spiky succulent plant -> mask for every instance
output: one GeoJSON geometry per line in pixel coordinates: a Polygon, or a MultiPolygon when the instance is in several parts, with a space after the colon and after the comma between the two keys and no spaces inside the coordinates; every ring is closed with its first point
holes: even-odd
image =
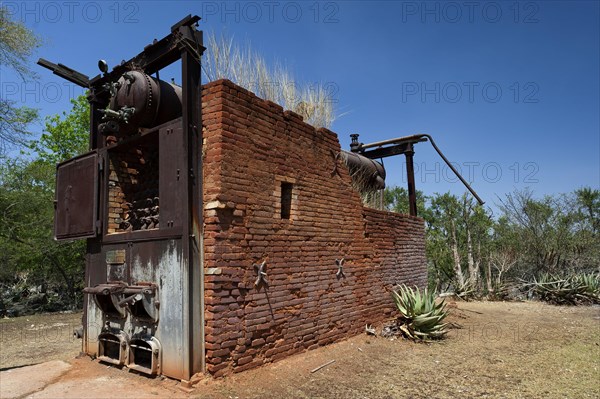
{"type": "Polygon", "coordinates": [[[406,285],[401,285],[392,291],[392,297],[401,315],[399,318],[400,328],[406,337],[416,340],[428,340],[441,338],[448,332],[445,328],[447,324],[443,323],[448,313],[444,300],[436,304],[436,298],[434,292],[427,289],[421,291],[418,287],[414,290],[406,285]]]}
{"type": "Polygon", "coordinates": [[[526,283],[524,287],[528,287],[532,295],[542,300],[553,304],[562,305],[575,305],[583,303],[600,303],[600,275],[595,273],[582,274],[563,277],[556,276],[546,273],[544,273],[533,279],[533,283],[526,283]]]}

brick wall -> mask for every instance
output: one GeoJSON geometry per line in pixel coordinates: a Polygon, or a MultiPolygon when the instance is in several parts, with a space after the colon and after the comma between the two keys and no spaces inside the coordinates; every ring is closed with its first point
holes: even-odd
{"type": "Polygon", "coordinates": [[[343,165],[335,161],[340,145],[336,134],[326,129],[316,129],[302,121],[301,117],[226,81],[222,80],[205,85],[203,91],[204,155],[206,352],[207,370],[215,376],[241,371],[309,349],[334,342],[362,332],[366,324],[379,322],[393,315],[393,306],[388,289],[396,283],[426,285],[424,223],[420,218],[363,208],[359,195],[352,189],[349,174],[343,165]],[[255,288],[256,271],[252,264],[266,263],[268,287],[255,288]],[[344,277],[338,278],[336,260],[344,258],[344,277]],[[280,210],[289,207],[289,216],[280,210]]]}

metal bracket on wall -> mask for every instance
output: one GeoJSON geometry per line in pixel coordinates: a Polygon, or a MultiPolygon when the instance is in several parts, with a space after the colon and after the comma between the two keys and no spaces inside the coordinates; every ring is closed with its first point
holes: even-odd
{"type": "Polygon", "coordinates": [[[270,285],[269,284],[267,279],[266,266],[266,261],[264,261],[260,264],[253,264],[254,269],[256,269],[257,273],[257,278],[254,284],[257,289],[260,285],[263,284],[266,286],[270,285]]]}
{"type": "Polygon", "coordinates": [[[331,177],[335,176],[337,174],[340,178],[341,176],[341,175],[338,169],[339,161],[341,154],[341,152],[337,152],[337,153],[332,150],[329,151],[334,159],[334,166],[332,171],[331,172],[331,177]]]}
{"type": "Polygon", "coordinates": [[[338,279],[342,278],[346,278],[345,273],[344,275],[343,267],[345,260],[343,257],[341,260],[336,259],[335,261],[337,268],[338,266],[338,271],[336,272],[336,276],[338,279]]]}

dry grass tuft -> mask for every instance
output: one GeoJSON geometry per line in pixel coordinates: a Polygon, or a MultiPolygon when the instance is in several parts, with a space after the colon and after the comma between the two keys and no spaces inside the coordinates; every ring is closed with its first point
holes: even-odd
{"type": "Polygon", "coordinates": [[[264,58],[252,49],[249,43],[242,47],[231,38],[223,34],[219,36],[211,32],[207,35],[206,42],[207,50],[205,51],[202,68],[206,78],[210,81],[221,79],[228,79],[240,86],[255,93],[258,97],[275,102],[285,109],[293,111],[302,116],[306,122],[316,127],[323,127],[330,128],[335,119],[342,115],[337,115],[334,106],[335,101],[331,94],[330,85],[319,82],[315,84],[300,84],[289,70],[277,62],[271,69],[264,58]]]}

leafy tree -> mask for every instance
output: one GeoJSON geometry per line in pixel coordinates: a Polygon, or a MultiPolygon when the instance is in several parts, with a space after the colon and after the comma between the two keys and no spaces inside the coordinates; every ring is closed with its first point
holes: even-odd
{"type": "Polygon", "coordinates": [[[590,230],[593,235],[597,235],[600,231],[600,190],[587,187],[583,187],[583,188],[575,190],[575,204],[577,211],[578,221],[583,224],[581,228],[590,230]]]}
{"type": "Polygon", "coordinates": [[[88,108],[84,95],[72,101],[73,107],[70,112],[48,118],[46,122],[46,131],[37,142],[33,142],[29,145],[32,150],[33,161],[17,160],[9,160],[0,169],[0,250],[3,267],[0,273],[0,283],[6,286],[14,285],[20,281],[25,287],[14,295],[24,297],[15,299],[25,301],[29,291],[34,289],[43,293],[51,293],[58,298],[51,304],[43,303],[40,309],[53,310],[60,308],[79,306],[83,277],[85,245],[83,241],[61,243],[53,241],[53,206],[56,164],[87,150],[89,118],[88,108]]]}
{"type": "Polygon", "coordinates": [[[57,294],[63,305],[74,307],[77,303],[82,277],[83,248],[82,243],[57,243],[52,240],[53,224],[54,168],[42,161],[27,162],[23,161],[9,161],[0,170],[1,181],[0,188],[0,246],[3,261],[2,282],[9,285],[17,275],[28,276],[29,286],[41,286],[41,292],[51,291],[57,294]]]}
{"type": "Polygon", "coordinates": [[[535,199],[531,190],[516,191],[505,196],[500,202],[500,208],[504,213],[496,232],[499,249],[510,255],[512,264],[510,273],[515,277],[529,279],[543,274],[564,275],[598,271],[600,263],[600,238],[598,234],[598,215],[600,215],[600,191],[585,187],[569,194],[549,195],[535,199]]]}
{"type": "MultiPolygon", "coordinates": [[[[15,71],[23,81],[35,77],[28,64],[28,60],[34,50],[41,45],[41,39],[21,23],[11,20],[7,8],[0,5],[0,68],[5,66],[15,71]]],[[[25,106],[17,107],[15,101],[0,97],[0,156],[4,156],[8,148],[23,144],[29,133],[27,129],[30,123],[37,119],[38,115],[37,110],[25,106]]]]}
{"type": "Polygon", "coordinates": [[[36,152],[40,160],[49,164],[53,165],[88,151],[89,145],[89,104],[85,95],[81,95],[74,99],[71,99],[72,107],[70,112],[62,112],[62,118],[59,114],[46,118],[45,131],[38,141],[31,141],[29,147],[36,152]]]}
{"type": "Polygon", "coordinates": [[[21,23],[11,20],[7,7],[0,6],[0,64],[6,65],[14,70],[24,79],[33,75],[28,63],[28,59],[32,54],[33,50],[41,45],[41,39],[21,23]]]}
{"type": "Polygon", "coordinates": [[[435,235],[431,238],[435,238],[434,247],[438,249],[440,258],[436,260],[446,263],[449,255],[451,256],[452,272],[454,282],[456,287],[466,287],[466,281],[462,267],[463,260],[461,248],[461,213],[462,215],[461,203],[457,197],[449,193],[443,194],[435,194],[431,199],[432,222],[429,231],[435,232],[435,235]],[[448,248],[449,252],[445,249],[448,248]]]}
{"type": "Polygon", "coordinates": [[[568,246],[572,244],[568,238],[570,217],[564,203],[564,199],[547,196],[539,200],[534,198],[531,190],[523,190],[508,194],[500,202],[500,208],[515,231],[517,239],[522,243],[521,253],[528,255],[522,259],[527,259],[525,266],[531,274],[537,274],[543,271],[554,272],[564,267],[567,260],[564,255],[568,252],[568,246]]]}
{"type": "MultiPolygon", "coordinates": [[[[440,290],[449,285],[462,292],[482,290],[484,275],[486,282],[492,277],[488,261],[493,221],[485,210],[481,207],[476,205],[473,199],[466,194],[458,197],[449,193],[426,196],[421,192],[417,191],[417,201],[418,215],[424,218],[426,222],[426,251],[430,281],[430,285],[440,290]]],[[[408,213],[408,193],[405,188],[395,187],[385,189],[385,205],[387,210],[403,213],[408,213]]]]}
{"type": "MultiPolygon", "coordinates": [[[[384,193],[384,205],[387,210],[398,213],[409,214],[409,201],[408,190],[403,187],[391,186],[393,187],[386,187],[384,193]]],[[[428,210],[426,206],[426,202],[427,198],[422,191],[416,190],[417,208],[417,214],[422,217],[424,217],[428,210]]]]}

